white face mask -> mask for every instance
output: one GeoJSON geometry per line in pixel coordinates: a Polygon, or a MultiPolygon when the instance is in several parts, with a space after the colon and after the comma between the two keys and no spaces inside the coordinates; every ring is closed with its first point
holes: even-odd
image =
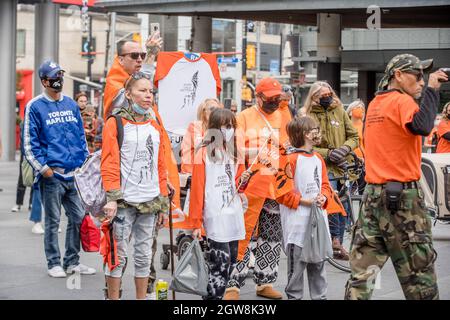
{"type": "Polygon", "coordinates": [[[228,142],[233,138],[234,134],[234,129],[232,128],[221,127],[221,131],[226,142],[228,142]]]}
{"type": "Polygon", "coordinates": [[[440,120],[435,120],[434,123],[435,126],[438,126],[440,122],[440,120]]]}

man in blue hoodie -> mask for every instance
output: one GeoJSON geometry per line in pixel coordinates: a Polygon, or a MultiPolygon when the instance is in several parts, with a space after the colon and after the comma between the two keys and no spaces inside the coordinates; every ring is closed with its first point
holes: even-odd
{"type": "Polygon", "coordinates": [[[63,85],[64,71],[57,63],[47,60],[39,67],[39,76],[45,92],[30,101],[27,106],[24,123],[24,148],[25,156],[35,171],[36,179],[40,184],[40,189],[45,212],[45,231],[44,242],[48,268],[48,274],[52,277],[66,277],[66,273],[95,274],[95,269],[79,264],[80,238],[80,226],[85,213],[83,209],[74,184],[73,174],[76,169],[82,165],[88,154],[83,125],[79,109],[75,101],[61,93],[63,85]],[[61,214],[61,204],[64,208],[68,219],[65,244],[66,249],[62,268],[58,239],[58,230],[61,214]]]}

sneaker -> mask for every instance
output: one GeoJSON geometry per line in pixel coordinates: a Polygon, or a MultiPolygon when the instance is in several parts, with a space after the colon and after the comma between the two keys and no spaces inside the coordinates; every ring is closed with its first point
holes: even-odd
{"type": "Polygon", "coordinates": [[[256,295],[262,297],[270,299],[282,299],[283,296],[282,296],[281,292],[278,291],[273,288],[272,285],[261,285],[256,287],[256,295]]]}
{"type": "Polygon", "coordinates": [[[223,297],[223,300],[239,300],[240,292],[239,288],[235,287],[229,287],[231,288],[226,288],[225,293],[223,297]]]}
{"type": "Polygon", "coordinates": [[[32,228],[32,233],[37,234],[44,234],[44,232],[45,232],[43,227],[41,223],[39,222],[37,222],[37,224],[36,222],[32,228]]]}
{"type": "Polygon", "coordinates": [[[75,266],[69,266],[66,270],[67,273],[70,274],[75,273],[73,272],[79,273],[83,275],[92,275],[96,273],[96,271],[95,269],[84,265],[80,263],[81,264],[79,264],[75,266]]]}
{"type": "Polygon", "coordinates": [[[16,212],[20,211],[21,207],[20,205],[16,205],[12,207],[11,212],[16,212]]]}
{"type": "Polygon", "coordinates": [[[48,269],[48,275],[54,278],[65,278],[67,276],[62,267],[60,266],[55,266],[50,269],[48,269]]]}
{"type": "Polygon", "coordinates": [[[62,231],[62,229],[60,228],[58,228],[58,233],[61,233],[62,231]]]}

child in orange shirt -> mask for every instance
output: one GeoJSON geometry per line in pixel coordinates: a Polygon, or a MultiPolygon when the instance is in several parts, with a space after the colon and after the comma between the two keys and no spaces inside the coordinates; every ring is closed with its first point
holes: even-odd
{"type": "Polygon", "coordinates": [[[250,174],[244,173],[245,167],[236,147],[236,119],[233,113],[226,109],[214,109],[210,116],[205,137],[196,152],[192,175],[191,195],[189,213],[195,227],[192,234],[196,238],[201,238],[201,226],[205,228],[208,247],[206,258],[210,270],[208,288],[208,295],[203,299],[222,299],[231,272],[236,264],[238,249],[238,241],[245,238],[244,211],[240,198],[236,193],[238,188],[236,181],[242,186],[248,179],[250,174]]]}

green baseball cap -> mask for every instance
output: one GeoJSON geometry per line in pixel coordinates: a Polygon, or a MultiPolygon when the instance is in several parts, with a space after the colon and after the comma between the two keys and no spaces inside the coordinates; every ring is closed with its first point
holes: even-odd
{"type": "Polygon", "coordinates": [[[386,66],[385,73],[378,86],[378,90],[386,90],[388,85],[389,81],[394,74],[395,70],[406,71],[415,71],[424,72],[430,70],[433,64],[433,59],[429,59],[421,61],[419,58],[411,54],[400,54],[393,57],[386,66]]]}

